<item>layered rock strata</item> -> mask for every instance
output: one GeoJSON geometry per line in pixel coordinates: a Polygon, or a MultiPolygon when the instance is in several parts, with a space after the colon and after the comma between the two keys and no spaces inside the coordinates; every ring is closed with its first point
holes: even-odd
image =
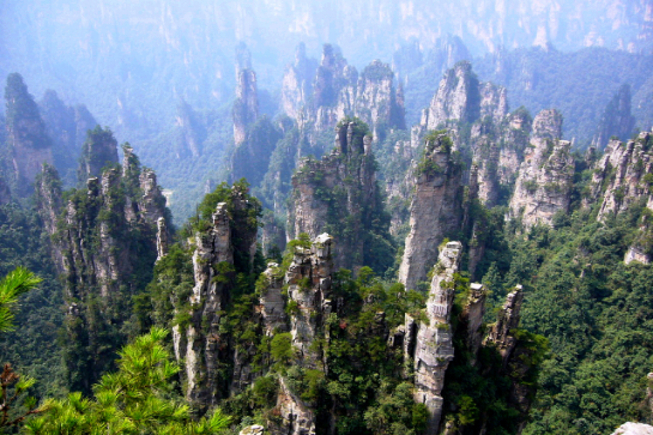
{"type": "Polygon", "coordinates": [[[626,143],[612,139],[608,144],[604,154],[595,165],[592,180],[592,199],[601,202],[597,218],[601,221],[605,220],[608,216],[614,216],[624,211],[634,203],[643,199],[650,198],[650,188],[653,169],[653,132],[642,132],[636,140],[630,140],[626,143]]]}
{"type": "Polygon", "coordinates": [[[566,212],[569,206],[571,189],[574,173],[574,160],[570,153],[571,142],[559,139],[561,132],[561,117],[555,110],[545,110],[536,116],[533,122],[533,133],[531,137],[531,145],[525,152],[524,160],[521,164],[513,195],[510,202],[510,218],[520,218],[524,227],[528,228],[537,224],[552,225],[553,217],[559,211],[566,212]]]}
{"type": "Polygon", "coordinates": [[[419,321],[406,314],[404,349],[405,359],[411,362],[414,372],[415,385],[414,398],[417,403],[423,403],[429,411],[428,427],[425,433],[429,435],[437,433],[442,412],[443,400],[440,394],[444,385],[444,377],[448,364],[454,359],[453,336],[450,320],[454,296],[454,275],[458,270],[462,252],[462,244],[458,242],[449,242],[442,248],[431,283],[426,306],[426,321],[419,321]]]}
{"type": "Polygon", "coordinates": [[[326,319],[333,310],[331,298],[332,275],[334,268],[332,255],[333,245],[333,238],[325,233],[316,237],[310,249],[299,247],[295,248],[294,258],[285,275],[285,282],[288,287],[288,298],[295,304],[290,317],[290,331],[292,335],[292,343],[298,351],[301,360],[310,368],[316,368],[320,355],[311,346],[318,335],[322,333],[326,319]]]}
{"type": "Polygon", "coordinates": [[[496,347],[501,355],[505,367],[515,347],[517,341],[511,332],[519,326],[521,306],[523,302],[523,291],[521,285],[517,285],[513,291],[509,293],[495,323],[492,327],[486,339],[486,343],[493,343],[496,347]]]}
{"type": "Polygon", "coordinates": [[[136,158],[130,170],[125,172],[114,166],[104,170],[99,177],[92,177],[87,180],[85,189],[70,192],[66,203],[62,201],[61,183],[54,168],[45,165],[37,184],[37,207],[47,232],[52,236],[52,258],[63,278],[67,313],[64,330],[68,343],[64,351],[67,365],[67,381],[71,389],[87,392],[103,372],[111,367],[117,351],[126,339],[122,326],[131,311],[131,296],[141,292],[150,278],[142,271],[151,271],[157,256],[157,228],[159,219],[168,220],[169,213],[165,208],[165,199],[160,192],[153,172],[144,179],[136,158]]]}
{"type": "Polygon", "coordinates": [[[390,66],[376,60],[366,67],[359,76],[355,67],[348,65],[338,47],[325,43],[319,66],[315,69],[310,59],[306,59],[304,46],[298,48],[294,64],[287,67],[284,75],[282,91],[282,108],[287,115],[295,120],[301,129],[308,128],[318,132],[332,129],[343,117],[356,116],[371,126],[375,137],[388,127],[405,128],[403,94],[401,90],[394,87],[394,74],[390,66]],[[314,78],[308,76],[314,71],[314,78]],[[312,80],[313,85],[312,90],[309,85],[312,80]]]}
{"type": "Polygon", "coordinates": [[[52,141],[47,133],[45,124],[41,117],[39,110],[33,98],[29,93],[21,75],[13,72],[7,78],[7,85],[5,89],[6,111],[6,139],[16,182],[16,194],[20,197],[25,197],[33,192],[33,184],[37,175],[41,170],[43,163],[53,165],[52,141]]]}
{"type": "MultiPolygon", "coordinates": [[[[367,127],[359,121],[342,122],[337,129],[334,149],[331,154],[319,160],[304,160],[292,178],[293,190],[289,209],[288,228],[288,240],[306,232],[312,240],[325,231],[332,233],[339,240],[333,256],[336,267],[354,268],[362,265],[369,252],[370,246],[365,246],[364,241],[367,233],[375,230],[369,227],[373,221],[383,218],[380,190],[376,182],[374,157],[371,151],[371,138],[367,131],[367,127]]],[[[380,237],[386,237],[384,232],[380,237]]]]}
{"type": "Polygon", "coordinates": [[[236,146],[244,142],[246,137],[248,127],[257,120],[259,113],[259,107],[257,85],[256,74],[253,70],[246,68],[237,71],[236,101],[234,102],[233,113],[234,139],[236,146]]]}
{"type": "Polygon", "coordinates": [[[461,166],[452,153],[451,142],[446,135],[440,134],[427,140],[425,154],[422,160],[416,169],[417,183],[410,209],[410,232],[406,240],[404,255],[399,271],[399,281],[405,285],[407,289],[414,289],[420,281],[425,281],[429,268],[437,261],[438,255],[437,247],[447,235],[452,235],[461,228],[462,220],[462,204],[463,190],[461,166]]]}

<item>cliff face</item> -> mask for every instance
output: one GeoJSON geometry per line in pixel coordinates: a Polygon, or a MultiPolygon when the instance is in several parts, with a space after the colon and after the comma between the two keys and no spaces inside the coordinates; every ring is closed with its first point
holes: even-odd
{"type": "Polygon", "coordinates": [[[454,293],[454,274],[458,271],[462,250],[461,242],[450,242],[441,250],[435,269],[435,273],[431,281],[426,308],[427,322],[416,320],[407,315],[405,328],[406,334],[404,349],[404,359],[410,361],[414,370],[415,382],[414,400],[418,403],[423,403],[427,407],[429,414],[428,425],[425,433],[429,435],[437,434],[442,413],[443,400],[440,394],[444,386],[444,377],[448,364],[454,359],[453,337],[450,320],[453,305],[454,293]]]}
{"type": "Polygon", "coordinates": [[[82,148],[87,136],[87,131],[95,128],[97,123],[93,116],[84,105],[66,106],[60,99],[55,91],[47,90],[39,104],[40,112],[46,125],[46,130],[53,143],[52,149],[54,164],[65,182],[70,185],[76,183],[75,171],[82,148]]]}
{"type": "Polygon", "coordinates": [[[105,166],[118,163],[117,142],[112,133],[109,129],[103,129],[98,125],[95,129],[88,132],[83,146],[78,173],[79,182],[84,183],[88,178],[101,176],[102,170],[105,166]]]}
{"type": "Polygon", "coordinates": [[[293,260],[286,273],[285,282],[288,287],[288,299],[296,304],[291,313],[290,331],[292,335],[292,342],[299,353],[299,357],[307,367],[316,368],[320,357],[319,353],[311,348],[317,334],[324,330],[326,318],[332,311],[331,290],[333,267],[332,251],[333,247],[333,238],[325,233],[316,237],[310,248],[296,248],[293,260]]]}
{"type": "Polygon", "coordinates": [[[531,138],[531,145],[525,152],[524,160],[521,164],[513,195],[510,202],[510,216],[514,218],[521,217],[523,225],[527,228],[539,223],[552,226],[552,219],[556,212],[569,210],[570,193],[574,172],[574,161],[570,153],[570,142],[560,140],[562,122],[561,117],[555,110],[545,110],[536,116],[533,122],[533,132],[531,138]]]}
{"type": "Polygon", "coordinates": [[[46,127],[41,117],[37,106],[33,98],[29,93],[20,74],[14,73],[7,76],[7,84],[5,88],[7,141],[13,166],[16,183],[16,194],[21,197],[26,196],[33,192],[33,183],[43,163],[53,164],[52,142],[46,131],[46,127]]]}
{"type": "Polygon", "coordinates": [[[649,186],[649,181],[644,178],[653,171],[653,152],[651,148],[653,144],[653,133],[643,131],[636,140],[630,140],[626,143],[616,140],[611,140],[606,147],[604,155],[596,162],[592,179],[592,198],[597,201],[602,201],[597,218],[603,220],[611,215],[615,215],[626,210],[632,204],[642,198],[650,197],[649,186]]]}
{"type": "Polygon", "coordinates": [[[394,90],[394,74],[390,66],[376,60],[366,67],[360,75],[354,67],[347,64],[338,47],[325,43],[320,64],[315,71],[311,61],[306,58],[303,46],[298,47],[295,63],[287,67],[284,75],[282,93],[282,108],[287,115],[295,120],[302,129],[306,127],[318,132],[331,129],[342,119],[348,116],[357,116],[372,128],[375,137],[389,127],[405,128],[403,100],[403,96],[400,90],[394,90]],[[312,92],[312,105],[308,102],[312,92]],[[314,78],[309,76],[314,70],[314,78]],[[312,80],[313,88],[309,87],[312,80]]]}
{"type": "Polygon", "coordinates": [[[469,62],[462,61],[446,72],[428,108],[423,112],[421,124],[429,130],[434,130],[452,121],[471,124],[480,118],[489,117],[496,121],[502,120],[508,112],[507,94],[505,89],[489,83],[480,83],[475,75],[469,62]]]}
{"type": "Polygon", "coordinates": [[[244,185],[221,189],[225,202],[218,202],[205,227],[195,229],[193,237],[188,240],[188,249],[192,254],[192,290],[189,295],[177,295],[174,303],[175,313],[178,320],[173,328],[174,351],[184,370],[185,390],[187,398],[195,405],[204,410],[215,404],[231,390],[238,391],[254,379],[248,363],[248,350],[246,346],[235,347],[232,338],[223,331],[226,318],[224,314],[237,288],[237,275],[251,273],[256,247],[256,217],[260,212],[260,204],[249,200],[244,185]],[[225,367],[232,368],[226,373],[225,367]]]}
{"type": "Polygon", "coordinates": [[[132,156],[130,169],[123,172],[117,168],[109,168],[96,177],[88,178],[85,189],[73,190],[66,203],[62,203],[61,184],[53,167],[45,166],[37,186],[37,200],[39,213],[53,242],[52,258],[64,277],[67,312],[64,331],[67,337],[67,344],[64,349],[67,363],[67,380],[71,389],[89,391],[90,387],[106,369],[112,366],[115,353],[126,340],[126,336],[117,325],[123,325],[130,312],[131,296],[142,291],[150,278],[153,265],[157,257],[156,239],[158,219],[169,215],[165,208],[165,200],[156,184],[156,176],[151,172],[141,171],[136,157],[132,156]]]}
{"type": "Polygon", "coordinates": [[[375,267],[387,267],[386,263],[378,263],[382,253],[374,250],[387,249],[389,217],[384,213],[380,190],[376,182],[374,168],[375,164],[371,148],[371,138],[368,134],[367,126],[359,122],[344,121],[338,128],[335,142],[336,146],[332,153],[319,161],[304,160],[292,179],[293,188],[289,213],[288,230],[289,239],[296,237],[301,233],[307,233],[312,239],[324,232],[329,232],[339,241],[334,253],[336,267],[351,268],[365,264],[375,267]],[[373,239],[384,246],[374,245],[373,239]]]}
{"type": "Polygon", "coordinates": [[[225,203],[219,203],[212,218],[212,227],[204,234],[196,234],[194,240],[193,267],[194,285],[189,300],[191,307],[191,319],[184,332],[177,326],[173,331],[175,338],[175,353],[185,360],[186,395],[193,402],[199,402],[206,406],[213,404],[219,397],[219,388],[218,362],[221,356],[220,349],[225,344],[220,341],[218,332],[220,317],[219,312],[225,309],[230,297],[229,284],[233,273],[233,250],[229,218],[225,203]]]}
{"type": "Polygon", "coordinates": [[[399,271],[399,281],[409,289],[415,289],[418,282],[425,280],[429,269],[436,261],[438,257],[437,247],[447,235],[451,235],[460,229],[462,221],[462,167],[452,154],[452,142],[444,133],[427,139],[424,157],[416,169],[417,180],[415,193],[411,203],[410,232],[406,240],[404,255],[399,271]]]}
{"type": "Polygon", "coordinates": [[[318,65],[316,60],[311,58],[307,58],[305,45],[302,43],[296,48],[295,55],[295,60],[293,64],[286,67],[283,78],[281,96],[281,108],[288,116],[296,121],[301,127],[307,118],[309,113],[310,107],[307,106],[313,91],[312,82],[315,77],[318,65]]]}
{"type": "Polygon", "coordinates": [[[357,85],[357,93],[355,115],[373,128],[373,136],[378,138],[381,131],[389,127],[404,129],[405,125],[403,101],[403,96],[400,89],[397,93],[393,85],[394,73],[387,64],[375,60],[363,70],[357,85]]]}
{"type": "Polygon", "coordinates": [[[635,124],[635,119],[631,113],[631,97],[630,86],[625,83],[619,90],[608,104],[602,117],[599,125],[597,134],[593,141],[593,145],[602,150],[608,143],[613,136],[623,140],[629,138],[633,131],[635,124]]]}
{"type": "Polygon", "coordinates": [[[206,132],[202,123],[193,109],[186,101],[182,100],[177,106],[177,112],[175,118],[176,149],[177,159],[190,156],[196,158],[200,156],[202,151],[202,144],[206,136],[206,132]]]}
{"type": "Polygon", "coordinates": [[[245,141],[248,126],[252,124],[257,120],[259,113],[259,107],[256,74],[253,70],[246,68],[237,71],[236,98],[233,109],[234,139],[237,146],[245,141]]]}

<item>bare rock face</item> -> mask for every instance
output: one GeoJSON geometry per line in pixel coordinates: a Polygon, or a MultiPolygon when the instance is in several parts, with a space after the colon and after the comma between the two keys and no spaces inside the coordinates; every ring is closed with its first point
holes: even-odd
{"type": "Polygon", "coordinates": [[[443,399],[440,394],[444,385],[444,375],[449,363],[453,360],[454,355],[453,340],[453,333],[451,329],[450,318],[454,295],[454,273],[458,272],[462,251],[462,244],[458,242],[449,242],[441,250],[429,291],[426,308],[426,316],[428,323],[416,320],[407,315],[405,327],[406,334],[405,347],[405,359],[412,362],[415,378],[414,400],[418,403],[423,403],[429,411],[429,420],[426,434],[431,435],[437,433],[442,412],[443,399]]]}
{"type": "Polygon", "coordinates": [[[538,223],[551,225],[553,216],[559,211],[567,211],[570,199],[570,191],[574,173],[574,161],[570,153],[570,141],[558,140],[561,128],[561,117],[554,111],[544,111],[535,118],[533,125],[533,134],[531,138],[531,147],[526,150],[524,162],[521,164],[514,192],[510,202],[510,217],[514,218],[521,217],[524,227],[528,228],[538,223]]]}
{"type": "Polygon", "coordinates": [[[626,422],[614,431],[612,435],[653,435],[653,426],[644,423],[640,423],[626,422]]]}
{"type": "Polygon", "coordinates": [[[472,70],[471,64],[466,61],[462,61],[446,72],[428,109],[424,112],[421,123],[429,130],[434,130],[450,121],[462,122],[471,124],[480,118],[489,117],[496,121],[502,120],[508,112],[507,93],[505,89],[489,83],[479,83],[478,79],[472,70]]]}
{"type": "Polygon", "coordinates": [[[185,363],[186,394],[189,400],[207,406],[214,404],[219,397],[218,381],[219,383],[218,365],[221,347],[225,346],[219,334],[220,311],[224,309],[230,298],[229,284],[233,276],[233,251],[229,218],[225,203],[219,203],[212,217],[212,226],[207,232],[195,234],[193,264],[194,286],[189,301],[191,305],[191,319],[184,332],[179,328],[173,331],[176,346],[175,353],[183,356],[185,363]]]}
{"type": "Polygon", "coordinates": [[[268,429],[272,435],[315,435],[316,432],[314,412],[298,397],[291,392],[283,378],[279,378],[280,389],[277,398],[277,402],[276,409],[280,416],[280,422],[275,424],[270,424],[268,429]]]}
{"type": "Polygon", "coordinates": [[[611,137],[615,136],[620,139],[626,139],[632,134],[635,124],[635,119],[631,113],[631,99],[630,86],[625,83],[619,90],[608,104],[602,117],[599,126],[598,131],[593,140],[593,145],[602,150],[608,143],[611,137]]]}
{"type": "Polygon", "coordinates": [[[460,62],[447,72],[441,82],[428,110],[428,119],[427,128],[430,130],[438,129],[438,126],[450,120],[454,120],[471,123],[477,119],[480,115],[480,102],[479,83],[477,77],[472,73],[471,64],[468,62],[460,62]]]}
{"type": "Polygon", "coordinates": [[[47,134],[52,140],[53,162],[63,179],[69,183],[75,183],[75,172],[80,155],[88,130],[92,130],[97,126],[97,122],[85,106],[79,105],[73,107],[65,105],[55,91],[47,90],[39,104],[39,108],[46,127],[47,134]]]}
{"type": "Polygon", "coordinates": [[[259,425],[252,425],[246,427],[239,432],[239,435],[262,435],[265,433],[265,429],[263,426],[259,425]]]}
{"type": "Polygon", "coordinates": [[[29,93],[21,75],[17,73],[11,73],[7,78],[7,85],[5,89],[6,111],[6,123],[7,141],[16,181],[16,194],[20,197],[25,197],[33,192],[33,184],[37,175],[41,170],[43,163],[52,165],[54,161],[52,151],[52,142],[46,131],[46,126],[42,119],[37,106],[33,98],[29,93]]]}
{"type": "Polygon", "coordinates": [[[644,178],[653,171],[653,133],[643,131],[635,141],[631,140],[625,144],[617,140],[610,140],[602,158],[596,163],[592,183],[592,197],[596,200],[602,200],[598,216],[601,221],[611,215],[616,215],[624,211],[631,205],[641,199],[650,197],[649,184],[644,178]]]}
{"type": "Polygon", "coordinates": [[[319,67],[315,67],[310,59],[306,58],[304,45],[300,45],[297,50],[294,64],[287,67],[284,76],[282,88],[282,108],[287,115],[295,120],[300,128],[309,127],[316,131],[324,131],[334,128],[339,121],[348,116],[356,116],[371,126],[376,138],[380,127],[390,127],[405,128],[403,94],[401,90],[394,90],[394,74],[390,66],[377,60],[368,65],[359,76],[358,71],[352,66],[347,64],[339,48],[325,43],[319,67]]]}
{"type": "Polygon", "coordinates": [[[437,247],[447,235],[459,230],[462,222],[462,172],[460,164],[454,160],[451,150],[452,145],[447,136],[441,134],[427,142],[424,160],[417,166],[417,176],[416,191],[411,204],[410,232],[406,240],[405,251],[399,271],[399,281],[405,285],[407,289],[415,289],[418,282],[425,280],[429,269],[438,259],[437,247]]]}
{"type": "Polygon", "coordinates": [[[293,302],[295,307],[291,314],[291,332],[293,340],[293,344],[297,349],[301,358],[308,367],[315,368],[319,357],[311,347],[316,335],[332,311],[331,290],[333,267],[332,253],[333,249],[333,238],[325,233],[316,237],[310,249],[299,247],[295,248],[294,258],[286,273],[285,282],[288,286],[288,299],[293,302]]]}
{"type": "Polygon", "coordinates": [[[279,275],[280,269],[277,263],[271,262],[263,273],[265,277],[267,285],[260,295],[260,301],[261,313],[266,335],[271,336],[277,332],[286,332],[287,316],[285,312],[286,301],[283,295],[284,277],[279,275]]]}
{"type": "Polygon", "coordinates": [[[125,295],[137,294],[144,289],[143,277],[135,271],[151,270],[157,258],[157,219],[170,215],[165,209],[165,201],[156,201],[150,196],[143,197],[139,182],[141,171],[136,161],[127,172],[114,167],[107,168],[100,176],[87,179],[85,190],[72,191],[66,204],[62,200],[61,183],[54,167],[45,165],[37,183],[37,208],[46,229],[52,237],[52,257],[64,280],[64,297],[68,306],[65,333],[68,339],[84,342],[83,355],[76,354],[67,357],[69,385],[71,389],[90,391],[90,387],[115,359],[115,353],[127,339],[121,328],[131,310],[116,310],[115,307],[130,307],[125,295]],[[98,334],[108,337],[104,343],[97,339],[98,334]],[[87,361],[84,366],[79,361],[87,361]]]}
{"type": "Polygon", "coordinates": [[[99,125],[93,130],[89,131],[83,146],[82,154],[78,171],[79,182],[83,182],[91,177],[97,177],[101,176],[103,168],[110,164],[118,164],[117,142],[112,133],[109,129],[102,129],[99,125]]]}
{"type": "Polygon", "coordinates": [[[177,106],[177,112],[175,117],[176,141],[176,154],[177,158],[189,156],[195,158],[201,156],[201,145],[204,139],[205,131],[194,110],[186,101],[182,100],[177,106]]]}
{"type": "Polygon", "coordinates": [[[296,49],[295,54],[295,60],[293,64],[286,67],[282,83],[281,100],[281,108],[286,114],[297,122],[300,128],[308,118],[310,109],[308,102],[313,91],[312,82],[315,77],[317,68],[317,62],[313,59],[306,58],[306,49],[304,43],[300,43],[296,49]]]}
{"type": "Polygon", "coordinates": [[[321,61],[317,71],[314,83],[313,100],[314,104],[313,110],[314,115],[310,118],[315,119],[314,124],[317,130],[324,130],[333,127],[339,120],[352,113],[355,103],[358,74],[354,66],[349,66],[343,57],[339,48],[325,43],[323,50],[321,61]]]}
{"type": "Polygon", "coordinates": [[[167,255],[169,242],[168,241],[168,236],[169,236],[165,218],[159,217],[157,221],[157,258],[157,262],[167,255]]]}
{"type": "Polygon", "coordinates": [[[490,330],[485,342],[490,342],[497,346],[505,365],[511,356],[516,344],[516,339],[512,336],[510,331],[518,327],[520,318],[520,311],[523,300],[523,291],[521,285],[517,285],[513,291],[509,293],[503,306],[499,314],[497,321],[490,330]]]}
{"type": "Polygon", "coordinates": [[[234,136],[236,147],[245,141],[248,126],[252,124],[257,120],[259,113],[259,108],[257,88],[256,74],[253,70],[246,68],[237,71],[236,99],[233,110],[234,136]]]}
{"type": "Polygon", "coordinates": [[[392,125],[398,128],[405,128],[403,97],[398,98],[393,85],[394,74],[389,65],[375,60],[364,69],[358,82],[355,115],[372,127],[374,138],[379,136],[378,127],[392,125]]]}
{"type": "Polygon", "coordinates": [[[471,352],[474,361],[482,343],[483,338],[481,330],[481,326],[483,322],[483,317],[485,313],[485,303],[487,295],[487,291],[483,284],[476,283],[472,283],[470,287],[470,294],[462,313],[462,317],[466,320],[467,326],[466,336],[467,340],[467,347],[471,352]]]}
{"type": "Polygon", "coordinates": [[[288,239],[296,238],[300,233],[307,233],[312,240],[325,231],[334,231],[338,242],[334,255],[335,266],[351,269],[364,264],[367,248],[364,244],[364,232],[369,230],[369,224],[380,217],[375,213],[382,213],[379,188],[376,182],[374,158],[371,149],[371,138],[367,133],[367,127],[358,121],[343,122],[337,129],[334,149],[331,154],[319,160],[304,160],[292,178],[293,189],[288,221],[288,239]],[[343,224],[346,220],[349,225],[345,233],[343,224]]]}
{"type": "Polygon", "coordinates": [[[472,124],[470,142],[473,160],[478,166],[479,200],[488,207],[496,206],[501,188],[514,183],[519,165],[523,159],[524,152],[528,144],[532,121],[528,113],[523,109],[518,110],[500,119],[493,119],[487,116],[472,124]]]}

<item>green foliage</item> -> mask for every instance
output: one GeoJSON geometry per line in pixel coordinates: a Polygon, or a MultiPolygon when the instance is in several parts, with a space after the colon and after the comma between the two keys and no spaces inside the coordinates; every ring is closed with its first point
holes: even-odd
{"type": "Polygon", "coordinates": [[[43,233],[42,225],[34,208],[22,208],[14,204],[0,205],[0,276],[6,276],[18,268],[25,267],[44,279],[38,287],[21,295],[12,309],[14,330],[0,334],[0,347],[1,363],[11,362],[13,370],[23,375],[36,379],[36,383],[31,392],[39,398],[46,393],[53,394],[61,389],[61,355],[57,340],[57,332],[62,323],[63,313],[61,309],[63,301],[61,288],[54,265],[50,256],[50,247],[47,235],[43,233]]]}
{"type": "Polygon", "coordinates": [[[120,352],[117,372],[104,375],[99,383],[95,385],[93,398],[86,399],[79,393],[72,393],[64,400],[47,400],[43,406],[44,413],[41,417],[29,421],[25,427],[26,433],[37,434],[82,434],[102,432],[120,434],[217,434],[229,427],[231,418],[223,414],[218,407],[209,418],[204,418],[197,422],[192,421],[190,411],[187,405],[181,405],[174,392],[171,380],[179,370],[178,366],[170,361],[170,357],[163,344],[168,331],[154,327],[149,334],[139,337],[120,352]]]}
{"type": "Polygon", "coordinates": [[[13,311],[17,304],[19,296],[31,290],[41,283],[42,279],[35,276],[33,273],[22,267],[19,267],[0,280],[0,332],[12,331],[14,328],[13,319],[14,321],[14,315],[13,311]]]}
{"type": "MultiPolygon", "coordinates": [[[[0,374],[0,428],[18,426],[30,415],[40,412],[36,407],[37,399],[25,394],[35,384],[35,380],[27,376],[21,376],[12,369],[11,365],[7,363],[0,374]]],[[[13,321],[14,317],[13,311],[16,307],[19,296],[33,289],[40,283],[41,279],[35,276],[25,268],[19,267],[0,280],[0,333],[5,333],[14,329],[13,321]]]]}
{"type": "Polygon", "coordinates": [[[270,354],[278,367],[282,367],[288,364],[295,356],[295,352],[292,343],[292,337],[290,333],[278,333],[272,339],[270,349],[270,354]]]}

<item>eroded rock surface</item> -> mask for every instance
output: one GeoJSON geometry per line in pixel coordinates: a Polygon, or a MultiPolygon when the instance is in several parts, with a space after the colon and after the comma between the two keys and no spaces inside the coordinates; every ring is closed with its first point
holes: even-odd
{"type": "Polygon", "coordinates": [[[427,142],[425,155],[417,170],[416,190],[411,203],[410,232],[406,239],[405,251],[399,271],[399,281],[409,289],[415,289],[419,281],[424,281],[429,270],[438,259],[438,246],[447,235],[451,235],[460,228],[462,221],[462,168],[451,152],[451,142],[446,135],[441,134],[427,142]]]}
{"type": "Polygon", "coordinates": [[[458,270],[462,253],[462,244],[458,242],[449,242],[441,250],[430,287],[426,308],[426,317],[429,322],[423,322],[406,315],[406,322],[405,326],[406,336],[404,347],[405,359],[412,362],[415,379],[414,399],[418,403],[423,403],[429,411],[429,419],[426,434],[431,435],[437,433],[442,412],[443,399],[440,394],[444,385],[444,377],[448,364],[454,359],[453,336],[451,328],[450,319],[454,295],[454,275],[458,270]]]}
{"type": "Polygon", "coordinates": [[[552,225],[553,217],[559,211],[566,212],[569,206],[571,189],[574,173],[574,160],[570,153],[571,142],[559,139],[561,131],[561,117],[556,111],[546,110],[537,115],[533,122],[533,133],[531,137],[531,147],[526,148],[524,160],[521,164],[513,195],[510,202],[510,218],[521,218],[524,227],[528,228],[536,224],[552,225]]]}

